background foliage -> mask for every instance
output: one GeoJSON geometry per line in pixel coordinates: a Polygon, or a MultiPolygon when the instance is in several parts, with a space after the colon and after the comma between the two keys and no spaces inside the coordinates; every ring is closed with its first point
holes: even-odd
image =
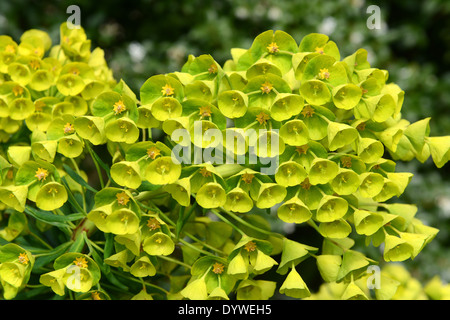
{"type": "MultiPolygon", "coordinates": [[[[369,60],[374,67],[389,70],[390,80],[395,82],[406,92],[403,117],[412,122],[427,117],[431,117],[432,136],[449,134],[450,124],[450,2],[443,0],[415,1],[378,1],[374,3],[362,0],[313,1],[303,0],[292,1],[286,0],[214,0],[210,1],[194,0],[177,1],[133,0],[130,7],[130,1],[108,0],[57,1],[43,0],[0,1],[0,34],[10,35],[17,41],[25,30],[36,28],[49,32],[56,44],[59,34],[59,26],[70,15],[65,12],[69,5],[76,4],[81,8],[81,23],[94,47],[99,46],[105,50],[108,63],[113,70],[116,79],[123,78],[135,93],[151,75],[180,70],[189,55],[211,54],[221,64],[230,57],[230,48],[239,47],[248,48],[256,35],[270,29],[286,31],[298,41],[306,34],[314,32],[325,33],[339,45],[343,57],[362,47],[369,51],[369,60]],[[376,3],[381,8],[382,27],[378,30],[369,30],[366,25],[367,18],[366,7],[376,3]]],[[[416,160],[398,166],[399,171],[409,171],[416,174],[400,201],[418,204],[419,211],[417,217],[432,226],[439,228],[440,232],[432,243],[413,261],[407,263],[414,276],[424,282],[439,274],[444,281],[450,282],[450,252],[446,249],[450,244],[450,168],[449,163],[438,171],[430,159],[423,165],[416,160]]],[[[295,233],[296,240],[310,239],[315,236],[300,228],[288,230],[295,233]]],[[[309,279],[317,279],[316,284],[310,281],[312,292],[319,287],[321,278],[312,264],[309,279]]]]}

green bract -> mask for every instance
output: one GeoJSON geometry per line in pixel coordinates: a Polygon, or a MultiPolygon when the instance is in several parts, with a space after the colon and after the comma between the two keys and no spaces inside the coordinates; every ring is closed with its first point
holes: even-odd
{"type": "MultiPolygon", "coordinates": [[[[383,264],[381,286],[369,292],[367,270],[379,263],[361,252],[361,243],[378,248],[385,263],[414,259],[440,231],[416,218],[417,206],[398,202],[414,175],[396,170],[396,162],[417,159],[423,163],[430,158],[439,169],[450,160],[450,136],[431,137],[430,117],[413,123],[402,118],[404,93],[396,84],[388,82],[388,71],[370,67],[364,48],[342,58],[338,46],[325,35],[313,33],[298,41],[283,31],[267,31],[256,37],[249,49],[233,48],[229,59],[221,66],[211,55],[189,56],[180,71],[150,76],[135,94],[123,80],[115,81],[100,48],[93,48],[83,29],[70,28],[65,22],[60,29],[60,43],[53,45],[47,33],[31,29],[17,42],[7,36],[0,36],[0,286],[3,299],[60,296],[65,299],[270,299],[277,293],[301,300],[320,297],[340,299],[400,298],[416,284],[389,269],[389,264],[383,264]],[[315,258],[317,268],[327,287],[316,294],[312,293],[301,262],[315,258]],[[320,249],[309,245],[307,231],[301,244],[284,231],[284,223],[313,230],[322,241],[320,249]],[[267,280],[273,269],[283,278],[278,282],[267,280]]],[[[447,297],[435,282],[427,290],[433,297],[447,297]]]]}

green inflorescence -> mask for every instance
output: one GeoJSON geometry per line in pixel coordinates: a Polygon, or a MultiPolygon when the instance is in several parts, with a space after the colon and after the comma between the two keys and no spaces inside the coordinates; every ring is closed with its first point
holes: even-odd
{"type": "MultiPolygon", "coordinates": [[[[401,280],[390,263],[382,267],[382,288],[366,289],[369,266],[414,259],[439,231],[415,217],[416,205],[395,202],[411,181],[413,173],[396,171],[396,161],[425,160],[431,157],[437,167],[442,167],[450,159],[450,136],[430,137],[429,118],[412,123],[401,117],[405,93],[397,84],[388,82],[388,72],[370,66],[364,48],[342,59],[336,44],[323,34],[308,34],[298,44],[287,32],[267,31],[257,36],[249,49],[231,49],[232,58],[221,65],[210,55],[190,56],[180,72],[150,76],[136,96],[123,80],[115,81],[99,47],[91,51],[91,44],[83,30],[62,24],[60,44],[52,46],[49,35],[39,30],[26,31],[17,44],[10,36],[0,36],[0,224],[0,287],[4,299],[59,296],[78,299],[267,299],[279,294],[302,299],[388,299],[405,297],[405,287],[415,285],[408,274],[401,280]],[[301,224],[314,229],[323,240],[321,246],[298,242],[273,227],[281,224],[301,224]],[[325,284],[318,293],[311,293],[299,263],[307,259],[314,259],[325,284]],[[369,257],[354,245],[359,240],[381,253],[376,257],[369,257]],[[273,269],[285,279],[280,283],[262,275],[273,269]],[[262,171],[274,158],[276,170],[267,174],[262,171]],[[173,154],[181,150],[180,161],[174,161],[173,154]]],[[[439,299],[448,295],[448,290],[435,280],[414,297],[439,299]]]]}

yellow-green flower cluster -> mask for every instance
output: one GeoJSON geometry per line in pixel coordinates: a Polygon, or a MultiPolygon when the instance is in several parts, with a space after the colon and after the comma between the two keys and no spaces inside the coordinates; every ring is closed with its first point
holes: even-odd
{"type": "MultiPolygon", "coordinates": [[[[416,206],[390,201],[402,195],[412,178],[411,172],[396,172],[396,160],[426,160],[431,156],[436,166],[441,167],[450,159],[450,136],[430,137],[429,118],[411,123],[401,117],[404,93],[396,84],[388,83],[388,71],[370,67],[364,48],[343,59],[336,44],[323,34],[308,34],[298,44],[288,33],[267,31],[257,37],[249,49],[231,49],[231,58],[222,66],[210,55],[190,56],[180,72],[151,76],[142,86],[138,97],[122,80],[116,84],[104,60],[101,49],[90,50],[90,43],[82,29],[72,29],[62,24],[60,45],[52,47],[48,35],[35,29],[25,33],[18,44],[8,37],[0,38],[2,81],[0,85],[0,137],[6,144],[0,159],[0,202],[12,213],[0,236],[10,242],[21,235],[39,237],[25,227],[28,219],[35,222],[39,232],[53,231],[51,240],[66,239],[54,247],[39,239],[50,253],[37,257],[36,268],[41,283],[60,296],[78,294],[77,298],[109,298],[115,292],[104,288],[113,287],[129,298],[150,300],[154,294],[167,299],[269,299],[277,292],[295,298],[308,298],[312,294],[301,274],[301,261],[313,257],[324,281],[330,284],[339,299],[368,298],[367,290],[361,287],[367,268],[378,263],[357,250],[354,238],[359,237],[381,250],[384,261],[402,261],[415,258],[439,231],[415,218],[416,206]],[[308,224],[324,239],[321,249],[298,242],[272,230],[271,219],[293,224],[308,224]],[[257,277],[275,268],[284,278],[281,284],[257,277]],[[93,184],[84,170],[91,162],[98,172],[98,184],[93,184]],[[18,140],[24,124],[31,134],[18,140]],[[124,278],[141,285],[138,289],[123,283],[124,278]],[[42,268],[52,262],[54,271],[44,272],[42,268]],[[265,172],[267,164],[274,164],[276,170],[265,172]]],[[[28,278],[12,279],[0,275],[5,298],[12,299],[28,278]]],[[[377,298],[393,298],[398,280],[393,275],[387,283],[394,286],[379,291],[377,298]]]]}

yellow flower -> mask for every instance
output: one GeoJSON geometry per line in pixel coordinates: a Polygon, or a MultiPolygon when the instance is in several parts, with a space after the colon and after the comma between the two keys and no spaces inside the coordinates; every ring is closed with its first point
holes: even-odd
{"type": "Polygon", "coordinates": [[[66,123],[66,125],[64,127],[64,133],[66,134],[70,133],[70,134],[74,132],[74,128],[72,124],[68,123],[66,123]]]}
{"type": "Polygon", "coordinates": [[[217,64],[216,66],[213,62],[213,65],[212,63],[208,69],[209,74],[217,73],[218,69],[217,64]]]}
{"type": "Polygon", "coordinates": [[[210,171],[209,171],[205,168],[201,168],[199,171],[200,174],[204,177],[210,177],[212,175],[210,171]]]}
{"type": "Polygon", "coordinates": [[[262,84],[260,90],[261,88],[262,93],[266,93],[267,94],[271,92],[273,88],[273,85],[269,82],[267,81],[262,84]]]}
{"type": "Polygon", "coordinates": [[[36,70],[40,68],[40,64],[38,60],[31,60],[29,63],[30,67],[34,70],[36,70]]]}
{"type": "Polygon", "coordinates": [[[160,223],[157,219],[152,217],[153,218],[149,218],[148,222],[147,220],[147,225],[151,231],[153,231],[159,228],[160,228],[160,223]]]}
{"type": "Polygon", "coordinates": [[[341,158],[341,162],[343,167],[347,168],[351,168],[352,166],[352,158],[347,156],[345,156],[341,158]]]}
{"type": "Polygon", "coordinates": [[[305,118],[311,117],[313,116],[315,112],[313,108],[310,106],[308,105],[304,107],[301,113],[305,118]]]}
{"type": "Polygon", "coordinates": [[[159,149],[153,146],[154,147],[152,147],[148,149],[147,148],[147,153],[148,157],[154,160],[157,156],[161,155],[161,153],[159,149]]]}
{"type": "Polygon", "coordinates": [[[320,54],[324,54],[324,49],[321,47],[316,47],[315,49],[315,53],[316,52],[320,54]]]}
{"type": "Polygon", "coordinates": [[[254,177],[254,174],[250,174],[246,173],[242,175],[242,182],[243,180],[246,184],[250,184],[252,181],[254,177]]]}
{"type": "Polygon", "coordinates": [[[267,47],[267,48],[270,54],[271,53],[275,53],[279,51],[279,49],[278,45],[274,42],[270,43],[267,47]]]}
{"type": "Polygon", "coordinates": [[[172,88],[169,84],[165,84],[167,85],[163,86],[161,91],[164,96],[170,96],[174,94],[174,88],[172,88]]]}
{"type": "Polygon", "coordinates": [[[24,90],[21,86],[17,85],[14,87],[13,87],[12,91],[16,97],[23,94],[24,90]]]}
{"type": "Polygon", "coordinates": [[[199,108],[199,114],[201,117],[202,118],[211,116],[212,112],[210,107],[208,106],[203,106],[199,108]]]}
{"type": "Polygon", "coordinates": [[[39,181],[44,180],[46,179],[48,175],[48,171],[47,170],[42,168],[38,168],[36,172],[35,173],[35,177],[38,178],[39,181]]]}
{"type": "Polygon", "coordinates": [[[73,68],[68,72],[74,75],[79,75],[80,73],[79,69],[74,67],[75,68],[73,68]]]}
{"type": "Polygon", "coordinates": [[[119,114],[125,111],[126,110],[126,106],[124,104],[122,100],[117,101],[114,105],[113,108],[115,115],[119,114]]]}
{"type": "Polygon", "coordinates": [[[26,253],[21,253],[18,258],[20,263],[26,265],[29,263],[29,259],[26,253]]]}
{"type": "Polygon", "coordinates": [[[86,268],[88,267],[88,263],[86,259],[83,257],[77,257],[73,262],[77,267],[82,268],[86,268]]]}
{"type": "Polygon", "coordinates": [[[310,178],[306,178],[300,185],[303,189],[308,190],[309,190],[312,185],[310,184],[309,179],[310,178]]]}
{"type": "Polygon", "coordinates": [[[261,124],[266,124],[268,119],[270,119],[269,115],[265,114],[267,113],[262,112],[256,116],[256,120],[261,124]]]}
{"type": "Polygon", "coordinates": [[[123,191],[123,192],[116,194],[116,196],[117,200],[120,205],[128,205],[126,204],[130,201],[130,197],[123,191]]]}
{"type": "Polygon", "coordinates": [[[224,265],[220,263],[216,262],[213,264],[213,268],[212,271],[216,274],[222,274],[224,270],[224,265]]]}
{"type": "Polygon", "coordinates": [[[15,53],[16,51],[14,46],[12,45],[7,45],[4,50],[5,52],[10,53],[15,53]]]}
{"type": "Polygon", "coordinates": [[[43,111],[43,107],[46,106],[45,102],[41,101],[36,101],[35,104],[35,111],[37,112],[41,112],[43,111]]]}
{"type": "Polygon", "coordinates": [[[320,72],[318,76],[320,80],[321,79],[323,80],[325,79],[329,79],[330,75],[330,73],[328,69],[326,68],[322,68],[324,69],[320,69],[320,72]]]}
{"type": "Polygon", "coordinates": [[[249,242],[245,244],[244,249],[249,252],[252,252],[256,250],[257,248],[256,243],[252,241],[249,241],[249,242]]]}
{"type": "Polygon", "coordinates": [[[304,145],[302,146],[298,146],[297,145],[296,150],[299,154],[300,155],[304,154],[306,155],[308,148],[309,150],[309,145],[304,145]]]}
{"type": "Polygon", "coordinates": [[[95,291],[97,292],[92,292],[92,293],[91,295],[93,300],[102,300],[100,296],[99,292],[95,291]]]}

